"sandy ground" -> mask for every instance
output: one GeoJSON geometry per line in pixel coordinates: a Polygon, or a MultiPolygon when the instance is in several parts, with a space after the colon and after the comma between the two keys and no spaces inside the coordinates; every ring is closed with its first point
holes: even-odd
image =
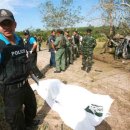
{"type": "MultiPolygon", "coordinates": [[[[38,66],[43,73],[45,73],[45,77],[44,79],[52,78],[56,78],[67,83],[68,84],[75,84],[83,87],[94,93],[106,94],[111,96],[114,100],[110,110],[111,116],[105,119],[100,125],[96,127],[96,130],[130,130],[130,80],[130,75],[129,68],[130,64],[128,59],[125,63],[127,64],[122,64],[121,60],[117,61],[112,60],[112,57],[104,54],[100,55],[102,54],[95,55],[95,59],[94,62],[93,67],[90,73],[86,73],[85,71],[81,70],[81,57],[76,60],[75,60],[74,64],[69,66],[66,71],[59,74],[54,73],[55,68],[47,69],[47,68],[49,61],[50,54],[47,49],[42,51],[38,52],[38,66]],[[103,61],[105,62],[100,62],[103,61]]],[[[40,96],[36,94],[38,105],[38,112],[37,116],[41,121],[41,125],[36,129],[41,130],[70,130],[62,121],[56,112],[52,111],[45,101],[39,97],[40,96]]],[[[34,83],[33,82],[30,78],[30,83],[34,83]]]]}

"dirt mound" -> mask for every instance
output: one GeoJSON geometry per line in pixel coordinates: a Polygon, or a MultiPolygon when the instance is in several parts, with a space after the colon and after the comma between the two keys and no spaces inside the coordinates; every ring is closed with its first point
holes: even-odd
{"type": "Polygon", "coordinates": [[[99,51],[95,51],[94,55],[94,59],[95,59],[102,62],[110,64],[115,68],[119,68],[125,70],[126,71],[130,71],[130,61],[128,58],[127,60],[122,58],[118,59],[114,59],[114,54],[106,53],[101,53],[101,50],[97,50],[99,51]]]}

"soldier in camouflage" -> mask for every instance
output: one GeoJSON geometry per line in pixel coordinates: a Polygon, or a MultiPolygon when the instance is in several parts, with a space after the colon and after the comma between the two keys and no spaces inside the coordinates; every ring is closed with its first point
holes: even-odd
{"type": "Polygon", "coordinates": [[[69,34],[69,32],[67,29],[65,32],[66,45],[65,56],[66,60],[65,58],[66,63],[66,67],[70,66],[68,65],[71,64],[73,63],[72,50],[71,42],[71,38],[69,34]]]}
{"type": "Polygon", "coordinates": [[[66,43],[66,39],[65,38],[62,30],[58,29],[57,32],[57,36],[55,41],[54,44],[56,51],[55,57],[56,63],[56,71],[53,72],[55,73],[60,73],[61,71],[65,71],[66,68],[65,63],[65,53],[66,43]]]}
{"type": "Polygon", "coordinates": [[[83,44],[82,53],[82,63],[83,67],[82,65],[81,69],[87,71],[85,72],[90,72],[92,65],[93,55],[93,51],[96,45],[96,41],[95,38],[93,38],[91,34],[92,30],[91,29],[87,29],[86,32],[86,34],[83,38],[83,39],[82,46],[83,44]]]}

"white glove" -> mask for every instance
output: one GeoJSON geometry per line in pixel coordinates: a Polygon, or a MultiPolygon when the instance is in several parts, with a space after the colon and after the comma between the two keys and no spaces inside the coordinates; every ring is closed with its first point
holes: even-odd
{"type": "Polygon", "coordinates": [[[29,51],[30,54],[32,54],[32,51],[29,51]]]}
{"type": "Polygon", "coordinates": [[[52,43],[55,41],[51,40],[52,43]]]}
{"type": "Polygon", "coordinates": [[[56,50],[53,52],[56,53],[56,50]]]}

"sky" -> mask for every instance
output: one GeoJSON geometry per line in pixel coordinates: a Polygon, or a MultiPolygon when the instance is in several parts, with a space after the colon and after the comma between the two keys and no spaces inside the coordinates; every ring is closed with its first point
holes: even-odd
{"type": "MultiPolygon", "coordinates": [[[[29,28],[38,29],[44,29],[42,21],[42,15],[40,11],[39,6],[40,4],[46,1],[47,0],[0,0],[0,9],[7,9],[11,11],[14,15],[15,19],[17,23],[17,26],[16,31],[22,31],[29,28]]],[[[81,6],[81,14],[87,19],[94,19],[98,17],[99,16],[99,12],[95,9],[97,8],[99,4],[98,3],[99,0],[73,0],[73,4],[75,7],[80,6],[81,6]]],[[[76,25],[79,26],[86,26],[91,24],[92,25],[98,26],[99,25],[99,21],[98,20],[94,20],[90,22],[91,21],[87,20],[86,21],[76,25]]],[[[60,4],[61,0],[51,0],[56,4],[60,4]]]]}

